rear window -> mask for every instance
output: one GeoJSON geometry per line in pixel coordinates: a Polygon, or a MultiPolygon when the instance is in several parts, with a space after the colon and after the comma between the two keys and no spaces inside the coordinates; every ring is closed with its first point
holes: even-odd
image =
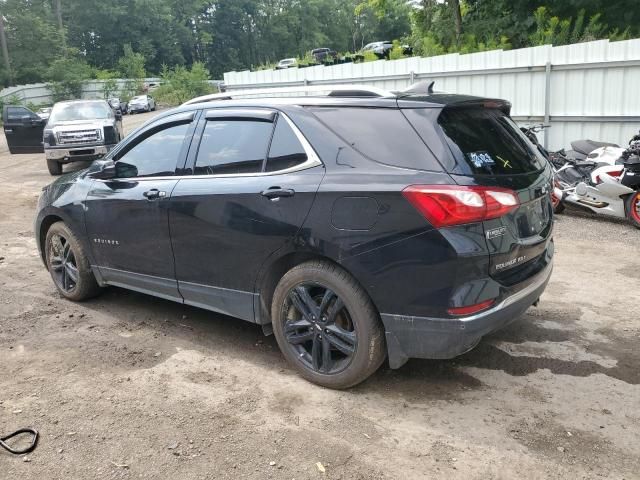
{"type": "Polygon", "coordinates": [[[455,170],[465,174],[508,175],[534,172],[544,168],[545,161],[509,116],[500,110],[484,108],[444,108],[438,119],[438,123],[444,132],[449,146],[456,162],[455,170]]]}
{"type": "Polygon", "coordinates": [[[385,164],[404,168],[433,171],[442,171],[441,167],[433,155],[399,109],[385,108],[335,108],[321,107],[310,109],[324,124],[359,152],[373,161],[385,164]]]}

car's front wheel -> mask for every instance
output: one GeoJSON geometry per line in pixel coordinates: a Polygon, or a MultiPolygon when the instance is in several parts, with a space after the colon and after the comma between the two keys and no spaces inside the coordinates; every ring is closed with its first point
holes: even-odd
{"type": "Polygon", "coordinates": [[[377,311],[366,293],[349,274],[337,265],[321,261],[312,261],[297,266],[284,275],[275,290],[272,306],[273,330],[280,348],[286,358],[303,377],[310,381],[329,388],[347,388],[362,382],[375,372],[385,359],[384,332],[377,311]]]}
{"type": "Polygon", "coordinates": [[[55,160],[49,159],[47,159],[47,167],[50,174],[54,176],[57,176],[62,174],[62,164],[59,162],[55,160]]]}
{"type": "Polygon", "coordinates": [[[47,232],[45,243],[46,260],[48,269],[57,289],[65,298],[75,301],[80,301],[88,299],[98,294],[100,290],[92,271],[87,257],[80,243],[71,230],[62,222],[55,222],[47,232]]]}

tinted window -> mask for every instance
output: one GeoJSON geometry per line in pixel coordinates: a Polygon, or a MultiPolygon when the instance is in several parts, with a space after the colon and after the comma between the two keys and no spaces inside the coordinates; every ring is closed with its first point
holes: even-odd
{"type": "Polygon", "coordinates": [[[305,162],[307,158],[306,152],[292,129],[284,118],[280,117],[277,122],[270,149],[266,167],[266,171],[270,172],[292,168],[305,162]]]}
{"type": "Polygon", "coordinates": [[[261,172],[267,152],[273,129],[273,123],[269,122],[242,120],[215,120],[207,121],[198,152],[195,169],[195,175],[252,173],[261,172]]]}
{"type": "Polygon", "coordinates": [[[438,119],[438,123],[444,131],[450,148],[458,164],[465,173],[484,174],[516,174],[537,171],[544,167],[544,159],[540,157],[533,145],[522,133],[515,123],[502,110],[483,108],[453,108],[443,110],[438,119]]]}
{"type": "Polygon", "coordinates": [[[176,125],[157,131],[144,139],[129,150],[116,162],[117,178],[124,178],[154,176],[165,176],[174,175],[177,164],[189,124],[176,125]]]}
{"type": "Polygon", "coordinates": [[[357,150],[372,160],[385,164],[414,169],[441,171],[441,167],[415,131],[403,115],[399,109],[379,108],[314,108],[310,110],[316,115],[331,129],[357,150]]]}
{"type": "Polygon", "coordinates": [[[29,110],[23,107],[7,107],[7,118],[10,120],[21,120],[23,116],[28,116],[31,118],[38,118],[35,114],[29,110]]]}

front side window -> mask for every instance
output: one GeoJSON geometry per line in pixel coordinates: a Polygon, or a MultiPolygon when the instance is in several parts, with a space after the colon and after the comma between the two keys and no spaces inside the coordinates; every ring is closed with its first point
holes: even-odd
{"type": "Polygon", "coordinates": [[[266,166],[266,172],[272,172],[292,168],[302,164],[307,161],[307,155],[302,145],[294,132],[284,117],[280,117],[277,122],[272,141],[266,166]]]}
{"type": "Polygon", "coordinates": [[[8,120],[22,120],[23,117],[27,116],[32,119],[36,119],[37,117],[35,114],[26,108],[22,107],[8,107],[7,112],[7,116],[8,120]]]}
{"type": "Polygon", "coordinates": [[[205,127],[196,160],[195,171],[196,175],[257,173],[262,171],[273,129],[273,123],[255,120],[228,120],[209,120],[205,127]]]}
{"type": "Polygon", "coordinates": [[[116,177],[125,178],[159,176],[169,176],[174,175],[187,132],[189,128],[189,122],[171,126],[154,131],[118,158],[116,162],[116,177]]]}

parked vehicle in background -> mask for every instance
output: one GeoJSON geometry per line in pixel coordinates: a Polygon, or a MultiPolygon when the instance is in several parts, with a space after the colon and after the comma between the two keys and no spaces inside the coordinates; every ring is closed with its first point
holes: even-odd
{"type": "Polygon", "coordinates": [[[120,100],[121,99],[117,97],[113,97],[108,100],[109,104],[114,111],[117,111],[123,114],[126,112],[127,107],[127,103],[120,100]]]}
{"type": "Polygon", "coordinates": [[[276,66],[276,70],[282,69],[286,69],[290,68],[297,67],[297,59],[295,58],[286,58],[288,59],[284,59],[280,60],[276,66]]]}
{"type": "Polygon", "coordinates": [[[142,112],[156,111],[156,104],[154,98],[149,95],[140,95],[132,98],[128,103],[128,112],[131,114],[142,112]]]}
{"type": "Polygon", "coordinates": [[[46,107],[38,110],[37,115],[41,118],[45,119],[45,120],[49,118],[52,108],[53,107],[46,107]]]}
{"type": "Polygon", "coordinates": [[[333,59],[337,57],[337,52],[329,48],[316,48],[311,51],[311,55],[312,55],[316,62],[321,63],[326,60],[333,59]]]}
{"type": "Polygon", "coordinates": [[[154,91],[158,89],[160,85],[160,84],[155,82],[151,82],[147,84],[145,84],[144,88],[145,92],[149,93],[154,91]]]}
{"type": "Polygon", "coordinates": [[[22,154],[43,152],[43,131],[47,120],[41,117],[26,107],[18,105],[5,105],[3,108],[3,128],[9,150],[11,154],[22,154]]]}
{"type": "Polygon", "coordinates": [[[113,110],[105,100],[76,100],[56,103],[53,108],[43,133],[44,150],[48,169],[51,175],[58,175],[62,173],[63,164],[78,161],[88,161],[103,157],[123,138],[122,115],[118,112],[113,110]]]}
{"type": "Polygon", "coordinates": [[[379,58],[389,58],[390,53],[393,47],[393,43],[389,41],[378,41],[367,44],[364,48],[363,46],[362,53],[364,53],[369,51],[374,53],[379,58]]]}
{"type": "Polygon", "coordinates": [[[286,359],[307,379],[327,387],[345,388],[363,381],[380,366],[388,354],[390,367],[399,368],[410,358],[452,358],[473,348],[483,336],[515,320],[541,297],[551,274],[553,254],[553,219],[550,197],[552,169],[511,120],[509,102],[458,95],[435,94],[421,86],[396,94],[369,87],[326,86],[301,89],[308,95],[322,90],[330,95],[230,100],[234,93],[206,95],[159,116],[125,139],[105,160],[95,162],[88,170],[45,188],[39,201],[35,235],[42,257],[60,294],[75,302],[98,294],[99,286],[117,285],[261,324],[267,334],[273,332],[286,359]]]}
{"type": "MultiPolygon", "coordinates": [[[[588,154],[586,159],[580,160],[567,156],[565,165],[556,170],[556,181],[563,203],[570,204],[595,213],[618,218],[627,218],[635,227],[640,228],[640,134],[633,137],[626,149],[614,146],[608,146],[600,147],[588,154]]],[[[572,142],[574,150],[577,142],[572,142]]]]}

